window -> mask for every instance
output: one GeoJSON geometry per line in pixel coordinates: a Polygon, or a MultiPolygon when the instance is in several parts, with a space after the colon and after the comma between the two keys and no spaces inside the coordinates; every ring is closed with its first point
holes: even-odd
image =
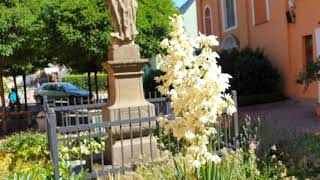
{"type": "Polygon", "coordinates": [[[269,0],[251,0],[252,2],[252,9],[253,25],[257,25],[265,23],[270,20],[270,13],[269,4],[269,0]]]}
{"type": "Polygon", "coordinates": [[[42,87],[42,90],[48,90],[49,85],[46,85],[42,87]]]}
{"type": "Polygon", "coordinates": [[[210,8],[207,6],[206,8],[205,6],[204,17],[204,31],[205,35],[211,35],[213,34],[212,29],[213,29],[212,22],[212,16],[210,8]]]}
{"type": "Polygon", "coordinates": [[[223,23],[224,31],[229,31],[235,29],[237,26],[237,15],[236,0],[221,0],[222,7],[222,11],[223,23]]]}
{"type": "Polygon", "coordinates": [[[312,35],[308,35],[304,37],[304,41],[305,53],[305,60],[306,64],[313,62],[313,39],[312,35]]]}
{"type": "Polygon", "coordinates": [[[221,43],[220,48],[224,50],[237,49],[240,47],[238,38],[233,35],[229,35],[224,38],[223,39],[221,43]]]}

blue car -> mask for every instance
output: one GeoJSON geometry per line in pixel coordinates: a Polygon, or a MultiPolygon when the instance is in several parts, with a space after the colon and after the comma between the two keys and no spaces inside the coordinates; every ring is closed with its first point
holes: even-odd
{"type": "Polygon", "coordinates": [[[34,97],[37,103],[41,103],[42,105],[44,97],[46,96],[50,98],[60,99],[64,99],[68,98],[72,103],[75,99],[77,103],[81,98],[85,100],[90,99],[90,95],[89,91],[85,90],[81,90],[77,87],[70,83],[45,83],[40,86],[40,87],[36,89],[34,93],[34,97]]]}

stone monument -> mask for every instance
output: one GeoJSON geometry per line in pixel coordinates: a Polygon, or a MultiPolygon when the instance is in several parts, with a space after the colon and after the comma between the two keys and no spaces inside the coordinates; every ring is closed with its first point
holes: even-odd
{"type": "MultiPolygon", "coordinates": [[[[111,12],[113,29],[112,38],[112,45],[108,51],[108,59],[104,66],[108,72],[109,89],[108,94],[108,103],[107,107],[103,108],[102,114],[105,121],[114,121],[141,118],[155,115],[154,105],[145,100],[144,95],[142,78],[143,72],[143,66],[149,61],[146,59],[141,59],[138,45],[133,42],[138,33],[136,26],[136,14],[138,6],[136,0],[108,0],[108,5],[111,12]]],[[[132,160],[127,156],[131,157],[131,147],[133,147],[134,148],[135,156],[140,152],[141,142],[136,140],[131,141],[129,138],[131,137],[140,139],[140,128],[136,126],[132,127],[133,134],[128,127],[122,127],[122,135],[124,139],[123,146],[125,156],[125,161],[132,160]],[[139,142],[139,144],[136,143],[132,146],[131,146],[130,142],[139,142]]],[[[106,142],[107,147],[106,156],[109,162],[111,161],[111,157],[114,156],[114,164],[120,164],[121,160],[121,155],[120,128],[112,128],[113,148],[113,154],[112,154],[110,145],[106,142]]],[[[149,132],[149,126],[142,126],[144,136],[148,130],[149,132]]],[[[146,145],[150,146],[150,141],[146,142],[142,142],[146,145]]]]}

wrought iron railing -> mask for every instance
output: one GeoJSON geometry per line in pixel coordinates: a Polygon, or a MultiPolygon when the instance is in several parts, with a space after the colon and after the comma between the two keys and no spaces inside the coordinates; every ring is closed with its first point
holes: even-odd
{"type": "MultiPolygon", "coordinates": [[[[170,134],[165,136],[159,124],[157,116],[165,116],[170,120],[174,120],[174,116],[171,113],[170,102],[167,97],[161,97],[154,93],[147,100],[154,105],[155,111],[151,111],[152,106],[141,106],[118,109],[112,112],[118,114],[116,121],[105,121],[102,116],[103,110],[107,105],[105,102],[94,102],[89,99],[82,99],[78,100],[70,99],[55,99],[45,98],[44,105],[45,114],[47,125],[47,130],[49,147],[54,168],[55,179],[59,179],[61,174],[59,167],[63,164],[67,166],[72,166],[73,171],[77,173],[82,170],[86,170],[89,178],[112,175],[134,170],[137,164],[144,161],[151,161],[163,156],[164,152],[168,152],[175,153],[181,150],[179,142],[170,134]],[[125,117],[121,118],[121,114],[127,114],[125,117]]],[[[224,116],[217,122],[217,136],[215,144],[217,149],[224,147],[231,148],[235,148],[239,145],[238,136],[239,138],[237,112],[232,116],[224,116]]],[[[236,103],[236,92],[233,90],[233,97],[236,103]]]]}

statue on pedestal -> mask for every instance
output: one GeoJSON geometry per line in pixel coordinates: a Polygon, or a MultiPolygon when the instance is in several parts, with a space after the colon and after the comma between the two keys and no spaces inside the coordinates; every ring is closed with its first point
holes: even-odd
{"type": "MultiPolygon", "coordinates": [[[[136,0],[108,0],[109,9],[111,13],[113,29],[112,38],[112,45],[108,51],[108,60],[104,65],[108,72],[108,80],[109,84],[108,95],[108,104],[102,111],[103,119],[106,121],[118,121],[132,119],[140,119],[155,116],[155,107],[145,99],[144,95],[142,75],[143,75],[143,67],[149,61],[146,59],[141,59],[139,46],[133,42],[138,33],[136,26],[136,14],[138,5],[136,0]]],[[[145,150],[149,148],[148,152],[152,152],[155,156],[157,153],[157,144],[148,137],[155,126],[154,122],[150,123],[138,124],[125,125],[118,127],[115,126],[107,130],[112,132],[112,145],[106,143],[106,151],[105,155],[109,163],[112,159],[114,164],[128,163],[137,158],[142,152],[142,148],[139,152],[139,148],[143,146],[145,150]],[[121,153],[122,151],[125,155],[124,159],[121,159],[121,153]],[[131,154],[131,148],[135,149],[135,154],[131,154]],[[121,142],[125,144],[123,147],[121,142]]]]}
{"type": "Polygon", "coordinates": [[[138,6],[136,0],[110,0],[108,1],[109,5],[109,8],[111,12],[113,29],[115,31],[110,35],[114,38],[112,44],[114,45],[118,45],[129,44],[134,43],[134,40],[138,33],[136,26],[136,14],[138,6]]]}

